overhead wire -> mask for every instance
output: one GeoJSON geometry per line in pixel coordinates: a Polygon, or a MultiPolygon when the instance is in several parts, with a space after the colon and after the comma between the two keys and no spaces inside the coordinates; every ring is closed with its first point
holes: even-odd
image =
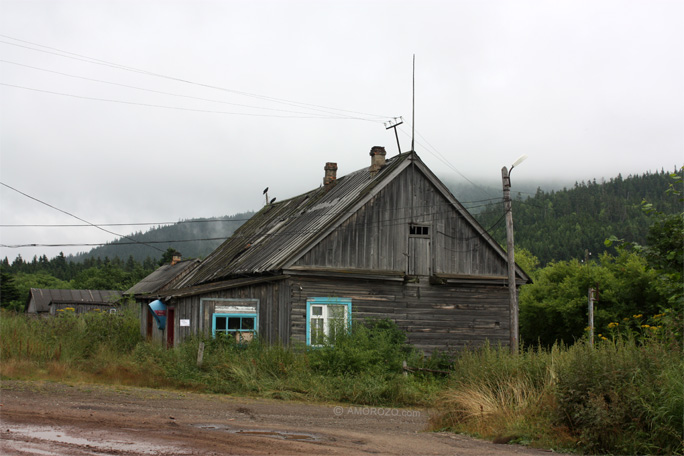
{"type": "MultiPolygon", "coordinates": [[[[330,111],[346,112],[379,118],[388,118],[383,116],[300,102],[244,92],[192,81],[139,69],[82,55],[0,34],[0,36],[21,42],[57,51],[58,53],[43,50],[4,41],[0,41],[0,43],[21,47],[39,52],[45,52],[67,58],[71,58],[95,64],[103,65],[119,69],[172,80],[256,98],[273,102],[282,103],[332,114],[330,111]]],[[[60,92],[51,91],[16,85],[1,83],[3,85],[22,89],[84,99],[107,102],[200,112],[269,117],[296,117],[288,116],[262,115],[250,113],[241,113],[221,111],[204,110],[126,101],[82,96],[60,92]]],[[[206,99],[159,91],[107,81],[98,80],[54,71],[8,61],[4,62],[50,72],[65,76],[83,79],[168,95],[221,103],[221,101],[206,99]]],[[[417,134],[429,145],[424,149],[430,153],[473,185],[488,195],[489,193],[479,187],[464,175],[420,133],[417,134]]],[[[297,112],[223,102],[223,103],[258,109],[268,109],[293,113],[302,113],[297,112]]],[[[378,121],[369,119],[348,116],[344,117],[339,114],[335,114],[329,118],[337,119],[344,118],[371,121],[378,121]]],[[[105,230],[99,226],[86,221],[89,226],[93,226],[115,235],[130,239],[135,243],[143,243],[119,234],[105,230]]],[[[308,118],[327,118],[319,114],[311,114],[308,118]]],[[[181,240],[179,241],[162,241],[165,242],[188,242],[192,240],[181,240]]],[[[485,205],[469,207],[471,208],[486,206],[485,205]]],[[[494,200],[498,198],[490,198],[494,200]]]]}
{"type": "MultiPolygon", "coordinates": [[[[141,222],[127,222],[105,223],[97,223],[98,226],[160,226],[199,223],[214,223],[245,222],[251,218],[242,218],[236,219],[230,218],[210,218],[208,219],[196,219],[173,221],[141,222]]],[[[0,228],[41,227],[54,227],[58,228],[69,227],[90,227],[90,224],[0,224],[0,228]]],[[[465,206],[471,203],[476,203],[490,201],[495,201],[499,202],[503,199],[499,197],[485,200],[465,201],[458,201],[467,209],[489,206],[494,203],[472,206],[465,206]]],[[[452,205],[450,203],[441,203],[437,205],[426,205],[412,206],[415,208],[441,207],[452,205]]],[[[403,207],[399,207],[398,210],[407,209],[403,207]]]]}
{"type": "MultiPolygon", "coordinates": [[[[269,114],[247,113],[211,110],[189,108],[174,106],[161,105],[120,100],[92,97],[84,96],[35,88],[4,83],[0,82],[0,85],[38,92],[75,98],[87,100],[140,106],[149,107],[195,112],[219,114],[238,115],[256,117],[285,118],[314,119],[329,119],[346,120],[350,117],[339,117],[331,116],[327,117],[316,114],[312,114],[308,116],[280,115],[269,114]]],[[[355,119],[359,121],[364,119],[355,119]]]]}
{"type": "MultiPolygon", "coordinates": [[[[209,102],[248,108],[281,112],[299,114],[306,114],[311,115],[311,112],[297,111],[293,111],[284,109],[272,108],[236,103],[226,101],[181,94],[150,89],[142,87],[125,84],[93,78],[66,73],[7,60],[0,59],[0,62],[36,70],[55,74],[67,77],[116,86],[158,94],[209,102]]],[[[339,118],[351,118],[348,116],[339,116],[339,118]]],[[[371,120],[360,118],[353,118],[357,120],[371,120]]],[[[380,122],[379,120],[374,122],[380,122]]]]}
{"type": "MultiPolygon", "coordinates": [[[[301,235],[305,235],[319,232],[323,230],[323,226],[314,228],[297,230],[288,230],[271,233],[250,233],[247,235],[237,235],[233,234],[227,237],[201,238],[174,240],[150,241],[144,241],[147,243],[169,243],[203,241],[226,240],[230,237],[247,239],[282,236],[301,235]]],[[[124,237],[132,242],[125,242],[118,240],[104,243],[50,244],[31,243],[12,245],[0,245],[7,248],[34,247],[59,247],[82,246],[123,245],[129,245],[133,243],[141,243],[129,237],[124,237]]],[[[377,220],[369,222],[366,221],[358,222],[352,225],[359,226],[376,226],[388,227],[402,225],[413,219],[410,215],[399,217],[395,216],[389,218],[377,220]]],[[[442,208],[452,206],[452,203],[449,202],[436,205],[426,205],[420,206],[417,208],[433,209],[420,215],[427,217],[433,222],[446,215],[442,208]]],[[[329,216],[336,217],[350,212],[345,211],[337,211],[329,216]]],[[[238,221],[240,220],[226,220],[216,219],[216,221],[227,222],[238,221]]],[[[465,240],[480,237],[481,233],[476,233],[475,235],[465,240]]],[[[405,210],[409,207],[398,209],[405,210]]],[[[243,219],[242,221],[246,221],[250,219],[243,219]]]]}
{"type": "MultiPolygon", "coordinates": [[[[464,179],[476,188],[485,194],[491,197],[492,196],[488,191],[476,184],[466,176],[459,170],[440,152],[433,146],[418,132],[417,132],[419,136],[425,140],[429,147],[426,146],[421,142],[417,140],[414,140],[416,144],[423,146],[425,151],[432,155],[445,165],[458,174],[464,179]],[[431,149],[430,148],[434,149],[434,153],[431,149]]],[[[399,128],[403,135],[411,137],[410,133],[406,132],[403,128],[399,128]]]]}
{"type": "Polygon", "coordinates": [[[65,214],[71,217],[75,218],[96,228],[107,233],[127,239],[134,242],[138,244],[145,245],[156,250],[163,252],[164,251],[154,246],[148,244],[144,242],[138,241],[127,236],[108,230],[79,217],[64,210],[56,207],[48,203],[19,190],[7,184],[0,182],[0,186],[1,185],[14,191],[26,197],[49,207],[65,214]]]}
{"type": "Polygon", "coordinates": [[[93,64],[101,65],[122,70],[189,84],[211,89],[218,90],[272,102],[294,106],[311,110],[324,112],[329,115],[340,115],[339,112],[361,115],[378,119],[385,119],[392,116],[387,116],[337,108],[321,105],[301,102],[241,91],[194,81],[178,77],[161,74],[95,58],[20,39],[0,33],[0,37],[8,38],[19,42],[41,47],[46,49],[37,49],[32,47],[0,40],[0,43],[23,48],[31,50],[56,55],[65,58],[73,59],[93,64]],[[329,111],[338,111],[336,114],[329,111]]]}

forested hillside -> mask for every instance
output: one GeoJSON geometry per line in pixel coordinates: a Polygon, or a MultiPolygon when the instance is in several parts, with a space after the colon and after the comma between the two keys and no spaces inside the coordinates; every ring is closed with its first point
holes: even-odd
{"type": "MultiPolygon", "coordinates": [[[[603,242],[612,236],[644,245],[651,221],[641,207],[641,203],[645,200],[663,213],[672,214],[682,210],[681,201],[666,192],[671,182],[670,172],[662,171],[624,178],[620,176],[601,183],[595,181],[576,183],[573,188],[547,192],[538,189],[535,195],[527,198],[513,197],[513,212],[516,247],[521,247],[531,251],[544,265],[553,260],[561,261],[576,258],[584,259],[586,250],[595,258],[602,252],[609,250],[603,242]]],[[[480,222],[501,244],[505,245],[505,226],[502,202],[490,205],[476,216],[480,222]]]]}
{"type": "Polygon", "coordinates": [[[136,261],[141,262],[150,257],[156,260],[160,258],[163,252],[170,248],[174,249],[181,253],[184,258],[204,258],[226,239],[232,235],[236,229],[252,216],[253,212],[232,215],[213,218],[204,218],[185,220],[172,225],[155,227],[145,232],[136,232],[127,236],[132,239],[121,238],[109,244],[95,248],[86,253],[67,257],[71,261],[80,262],[88,258],[128,258],[132,256],[136,261]],[[130,240],[134,239],[139,244],[130,240]]]}

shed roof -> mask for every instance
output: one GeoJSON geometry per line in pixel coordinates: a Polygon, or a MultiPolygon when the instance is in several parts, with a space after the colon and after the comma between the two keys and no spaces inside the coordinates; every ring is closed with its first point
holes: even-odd
{"type": "Polygon", "coordinates": [[[168,264],[161,266],[125,292],[126,295],[132,295],[153,294],[163,289],[172,282],[198,265],[201,260],[195,259],[181,261],[175,264],[168,264]]]}
{"type": "Polygon", "coordinates": [[[28,297],[25,310],[27,310],[32,299],[35,305],[36,312],[48,312],[50,304],[54,302],[62,304],[89,304],[114,305],[122,296],[122,291],[116,290],[82,290],[60,289],[45,289],[31,288],[28,297]]]}
{"type": "MultiPolygon", "coordinates": [[[[177,283],[176,287],[190,287],[235,278],[279,272],[291,265],[313,245],[320,241],[389,183],[407,167],[412,165],[418,167],[435,185],[461,214],[467,219],[499,255],[506,260],[505,252],[477,222],[420,159],[415,152],[406,152],[387,160],[385,165],[375,176],[371,175],[369,166],[337,179],[332,186],[324,186],[281,202],[267,205],[244,224],[227,240],[214,251],[192,272],[185,278],[177,283]]],[[[518,267],[518,274],[525,279],[530,278],[518,267]]]]}

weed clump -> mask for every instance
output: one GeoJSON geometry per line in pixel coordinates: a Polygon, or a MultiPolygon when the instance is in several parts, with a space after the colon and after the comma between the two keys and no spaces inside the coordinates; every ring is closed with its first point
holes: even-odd
{"type": "Polygon", "coordinates": [[[619,454],[682,454],[684,447],[682,437],[684,405],[684,364],[680,351],[655,340],[616,339],[602,341],[594,346],[583,340],[571,346],[555,345],[549,350],[528,349],[513,357],[506,348],[484,347],[478,350],[464,352],[457,358],[450,384],[437,401],[442,412],[431,420],[432,429],[446,429],[465,432],[485,438],[561,450],[579,451],[592,454],[604,453],[619,454]]]}

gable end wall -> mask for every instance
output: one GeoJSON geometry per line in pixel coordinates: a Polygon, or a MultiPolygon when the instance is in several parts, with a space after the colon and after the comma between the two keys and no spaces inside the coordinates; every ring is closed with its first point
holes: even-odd
{"type": "Polygon", "coordinates": [[[378,270],[409,271],[409,222],[430,226],[429,248],[432,253],[429,265],[424,266],[433,274],[448,274],[505,276],[507,272],[505,260],[482,238],[472,226],[449,202],[418,169],[409,167],[398,176],[332,233],[316,245],[296,262],[295,266],[365,269],[378,270]]]}

